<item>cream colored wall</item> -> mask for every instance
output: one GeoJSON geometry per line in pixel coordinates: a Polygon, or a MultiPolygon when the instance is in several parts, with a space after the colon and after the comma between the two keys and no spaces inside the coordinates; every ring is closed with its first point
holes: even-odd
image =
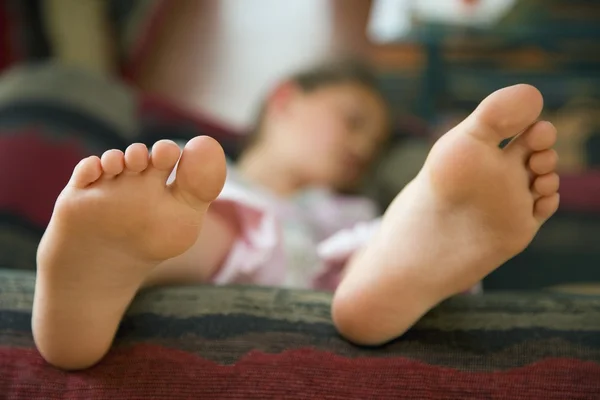
{"type": "Polygon", "coordinates": [[[331,11],[329,2],[321,0],[255,0],[251,1],[221,0],[219,15],[219,21],[212,37],[219,44],[212,56],[211,67],[191,101],[193,105],[236,125],[244,125],[252,119],[254,112],[254,105],[276,80],[298,67],[312,63],[326,56],[331,46],[331,11]]]}
{"type": "Polygon", "coordinates": [[[338,52],[357,51],[364,46],[364,29],[370,1],[360,0],[178,0],[167,10],[152,50],[139,68],[138,82],[141,87],[169,98],[189,108],[202,111],[236,127],[246,126],[252,121],[257,104],[268,89],[280,78],[301,67],[315,63],[338,52]]]}

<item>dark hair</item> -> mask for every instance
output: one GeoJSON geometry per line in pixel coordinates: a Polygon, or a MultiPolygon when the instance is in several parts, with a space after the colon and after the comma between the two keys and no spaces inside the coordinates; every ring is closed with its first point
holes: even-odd
{"type": "Polygon", "coordinates": [[[381,95],[380,89],[375,72],[369,65],[363,62],[355,60],[343,60],[324,64],[308,70],[302,71],[292,76],[290,80],[298,85],[303,91],[308,92],[327,86],[348,83],[352,83],[359,84],[381,95]]]}
{"type": "MultiPolygon", "coordinates": [[[[308,93],[329,86],[344,84],[358,84],[372,91],[384,99],[376,74],[369,64],[355,59],[347,59],[326,63],[297,73],[291,76],[288,81],[296,84],[303,92],[308,93]]],[[[242,151],[255,143],[260,135],[263,123],[266,104],[263,102],[259,109],[255,122],[247,134],[242,147],[242,151]]]]}

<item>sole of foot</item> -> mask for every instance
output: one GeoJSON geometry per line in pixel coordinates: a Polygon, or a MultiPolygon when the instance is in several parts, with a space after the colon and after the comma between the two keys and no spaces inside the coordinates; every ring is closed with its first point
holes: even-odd
{"type": "Polygon", "coordinates": [[[117,150],[106,151],[101,158],[94,156],[82,160],[75,169],[70,181],[57,200],[50,223],[38,249],[38,272],[35,291],[33,314],[33,332],[37,347],[46,360],[53,364],[66,369],[84,368],[98,361],[109,348],[123,313],[148,274],[161,262],[183,253],[196,242],[205,213],[211,201],[217,197],[223,187],[226,171],[224,154],[219,144],[209,137],[198,137],[189,141],[183,151],[172,141],[159,141],[153,147],[150,156],[147,148],[140,143],[129,146],[124,153],[117,150]],[[167,180],[178,162],[176,179],[167,186],[167,180]]]}
{"type": "Polygon", "coordinates": [[[445,298],[465,291],[502,264],[526,248],[542,225],[557,210],[559,203],[559,178],[556,173],[557,155],[552,148],[556,140],[556,131],[551,123],[538,120],[543,107],[543,99],[538,90],[528,85],[518,85],[502,89],[488,96],[468,118],[441,138],[433,147],[420,173],[396,198],[386,212],[381,228],[376,236],[352,262],[334,297],[332,308],[333,319],[341,334],[358,344],[373,345],[384,343],[402,334],[424,314],[445,298]],[[510,144],[500,149],[500,143],[511,138],[510,144]]]}

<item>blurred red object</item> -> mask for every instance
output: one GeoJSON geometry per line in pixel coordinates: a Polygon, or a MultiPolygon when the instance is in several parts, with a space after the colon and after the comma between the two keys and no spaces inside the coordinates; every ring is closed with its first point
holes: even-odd
{"type": "Polygon", "coordinates": [[[560,210],[565,211],[581,212],[600,213],[600,170],[591,170],[580,173],[574,174],[565,174],[561,175],[561,182],[559,191],[561,198],[560,210]]]}

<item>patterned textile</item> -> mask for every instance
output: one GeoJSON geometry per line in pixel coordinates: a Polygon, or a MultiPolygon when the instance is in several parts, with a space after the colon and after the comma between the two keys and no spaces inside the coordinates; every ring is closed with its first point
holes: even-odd
{"type": "Polygon", "coordinates": [[[247,287],[189,287],[153,289],[141,293],[132,305],[120,329],[113,349],[99,365],[86,371],[74,373],[61,372],[45,364],[33,347],[30,324],[34,277],[30,272],[6,271],[0,273],[0,395],[4,399],[81,399],[148,398],[259,399],[275,398],[330,399],[457,399],[478,398],[501,399],[600,399],[600,298],[559,295],[513,293],[453,298],[431,312],[401,338],[379,348],[362,348],[347,343],[336,334],[329,317],[330,296],[324,293],[247,287]]]}

